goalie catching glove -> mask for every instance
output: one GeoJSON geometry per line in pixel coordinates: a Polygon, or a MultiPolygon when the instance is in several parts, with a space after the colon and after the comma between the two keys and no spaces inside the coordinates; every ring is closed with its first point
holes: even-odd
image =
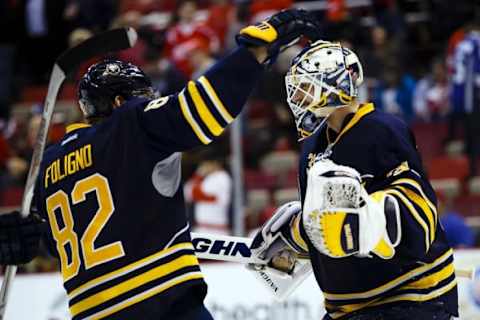
{"type": "Polygon", "coordinates": [[[300,218],[301,210],[301,205],[299,201],[291,201],[277,208],[273,215],[262,227],[255,236],[251,245],[252,259],[256,262],[248,266],[251,268],[257,269],[267,265],[282,272],[289,273],[293,271],[295,264],[297,258],[305,258],[308,254],[305,249],[297,245],[292,239],[291,224],[294,223],[296,218],[300,218]]]}
{"type": "Polygon", "coordinates": [[[268,19],[242,29],[236,37],[236,41],[239,45],[243,45],[249,47],[267,46],[268,55],[264,63],[269,64],[274,62],[279,53],[295,43],[304,35],[312,41],[314,41],[320,38],[320,31],[317,22],[305,10],[289,9],[275,14],[268,19]]]}
{"type": "Polygon", "coordinates": [[[360,174],[353,168],[337,165],[329,160],[321,160],[316,162],[308,172],[308,179],[303,211],[303,224],[308,237],[317,250],[324,254],[333,258],[340,258],[355,255],[361,257],[368,256],[372,253],[383,259],[391,259],[395,253],[395,247],[399,244],[401,236],[400,211],[399,206],[395,198],[379,191],[369,195],[361,184],[360,174]]]}
{"type": "Polygon", "coordinates": [[[41,237],[46,231],[48,226],[46,222],[40,218],[37,214],[32,213],[27,217],[22,217],[19,212],[15,211],[15,212],[0,215],[0,265],[16,265],[28,263],[37,256],[41,237]]]}

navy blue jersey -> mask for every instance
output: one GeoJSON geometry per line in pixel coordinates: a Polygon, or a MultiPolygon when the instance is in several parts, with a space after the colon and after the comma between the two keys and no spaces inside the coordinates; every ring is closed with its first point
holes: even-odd
{"type": "Polygon", "coordinates": [[[189,82],[186,88],[177,94],[153,100],[134,98],[115,109],[112,115],[96,125],[77,124],[70,126],[61,142],[46,149],[36,187],[36,204],[43,216],[48,219],[50,226],[49,240],[60,259],[64,286],[68,294],[70,309],[73,319],[172,319],[194,306],[201,304],[206,293],[206,287],[191,243],[181,183],[181,152],[213,141],[238,114],[261,74],[262,67],[247,49],[238,49],[218,63],[197,80],[189,82]]]}
{"type": "Polygon", "coordinates": [[[362,176],[364,186],[369,194],[382,190],[395,197],[399,201],[401,212],[401,242],[396,248],[396,255],[388,261],[374,255],[368,258],[350,257],[335,259],[319,253],[309,240],[301,222],[298,242],[307,244],[315,276],[324,294],[327,313],[334,319],[339,319],[353,312],[371,307],[408,301],[425,301],[437,299],[444,302],[447,310],[453,314],[457,314],[457,292],[452,250],[447,243],[438,219],[435,194],[424,172],[413,136],[406,124],[394,116],[375,110],[373,104],[365,104],[354,114],[347,116],[339,133],[325,127],[304,141],[300,163],[299,178],[302,202],[305,196],[307,179],[307,171],[317,156],[322,154],[338,164],[355,168],[362,176]]]}

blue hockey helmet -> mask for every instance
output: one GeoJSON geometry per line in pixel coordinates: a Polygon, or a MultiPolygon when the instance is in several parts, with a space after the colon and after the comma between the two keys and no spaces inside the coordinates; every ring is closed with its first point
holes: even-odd
{"type": "Polygon", "coordinates": [[[117,60],[108,59],[91,66],[80,81],[78,89],[78,95],[80,107],[86,119],[104,117],[109,116],[112,112],[116,97],[119,96],[126,100],[132,97],[137,96],[151,98],[155,96],[150,79],[142,70],[133,64],[117,60]]]}

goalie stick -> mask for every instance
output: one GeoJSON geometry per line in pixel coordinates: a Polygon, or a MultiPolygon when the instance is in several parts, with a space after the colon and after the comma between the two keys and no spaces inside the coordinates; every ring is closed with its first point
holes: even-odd
{"type": "MultiPolygon", "coordinates": [[[[253,239],[245,237],[240,237],[201,233],[196,233],[192,232],[191,236],[196,255],[198,258],[246,264],[259,264],[259,262],[254,260],[251,256],[250,246],[253,239]]],[[[277,300],[281,301],[288,297],[312,272],[312,268],[309,260],[299,259],[292,273],[288,274],[281,272],[267,266],[258,269],[248,268],[253,272],[255,276],[277,300]]],[[[474,279],[475,273],[475,268],[461,268],[455,267],[455,276],[463,278],[474,279]]]]}
{"type": "Polygon", "coordinates": [[[272,268],[266,265],[260,266],[261,262],[254,260],[251,256],[250,246],[252,241],[251,238],[220,235],[214,234],[191,233],[192,242],[197,257],[203,259],[217,260],[231,262],[241,263],[247,265],[255,264],[258,267],[249,267],[247,270],[253,273],[254,276],[272,295],[277,301],[282,301],[288,297],[312,272],[312,268],[309,259],[298,259],[292,272],[288,274],[272,268]]]}
{"type": "MultiPolygon", "coordinates": [[[[108,31],[88,39],[77,46],[67,50],[55,61],[50,78],[39,130],[35,143],[33,154],[22,200],[21,211],[21,215],[25,217],[29,214],[34,192],[35,183],[39,173],[40,164],[43,157],[49,127],[58,93],[62,84],[68,75],[75,71],[80,64],[98,56],[117,51],[133,47],[137,39],[137,32],[132,28],[122,28],[108,31]]],[[[0,293],[0,320],[4,319],[8,295],[12,282],[16,272],[16,266],[7,266],[0,293]]]]}

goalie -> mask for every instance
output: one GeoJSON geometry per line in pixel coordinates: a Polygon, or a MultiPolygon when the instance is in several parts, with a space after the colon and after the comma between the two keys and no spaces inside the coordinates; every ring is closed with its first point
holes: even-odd
{"type": "Polygon", "coordinates": [[[303,146],[299,166],[300,202],[287,203],[279,208],[253,240],[252,249],[253,257],[283,272],[291,272],[297,258],[308,254],[317,281],[324,295],[327,314],[324,319],[375,320],[428,319],[445,320],[458,316],[457,288],[453,264],[453,255],[438,220],[435,195],[423,169],[413,135],[401,120],[377,110],[372,103],[360,104],[357,100],[357,90],[364,80],[362,66],[354,52],[336,43],[317,41],[298,54],[286,76],[287,98],[303,146]]]}

